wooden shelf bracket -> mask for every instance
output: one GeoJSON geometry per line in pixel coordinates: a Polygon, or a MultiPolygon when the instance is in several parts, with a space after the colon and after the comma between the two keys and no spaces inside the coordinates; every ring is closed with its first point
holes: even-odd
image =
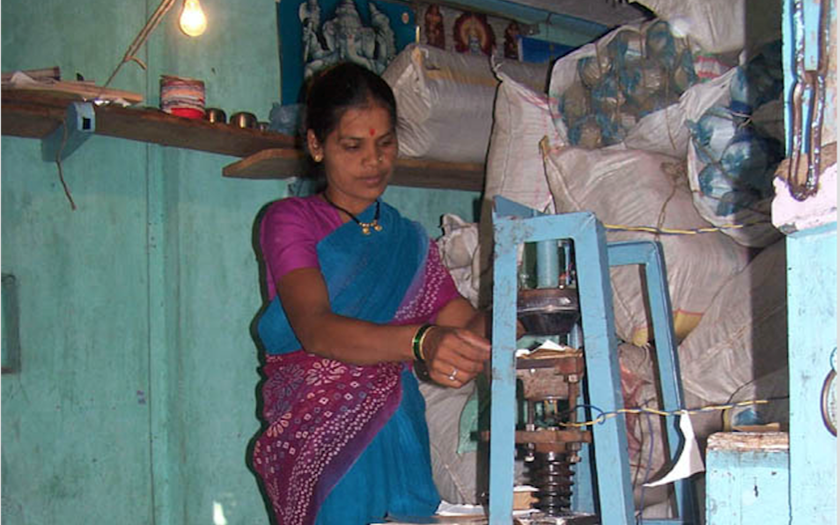
{"type": "Polygon", "coordinates": [[[41,143],[42,157],[44,161],[53,162],[63,160],[69,156],[96,131],[96,118],[93,103],[89,102],[73,102],[68,104],[63,122],[54,130],[43,138],[41,143]]]}

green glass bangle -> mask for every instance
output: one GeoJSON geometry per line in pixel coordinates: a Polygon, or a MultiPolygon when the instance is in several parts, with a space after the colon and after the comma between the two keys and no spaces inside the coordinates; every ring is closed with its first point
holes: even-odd
{"type": "Polygon", "coordinates": [[[425,335],[434,325],[430,324],[424,324],[417,330],[412,340],[412,346],[413,354],[416,360],[420,362],[425,362],[425,358],[422,347],[422,343],[425,335]]]}

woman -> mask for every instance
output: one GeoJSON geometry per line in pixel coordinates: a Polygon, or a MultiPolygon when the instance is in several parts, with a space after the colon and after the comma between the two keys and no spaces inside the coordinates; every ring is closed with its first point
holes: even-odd
{"type": "Polygon", "coordinates": [[[484,337],[484,320],[461,295],[441,262],[437,248],[418,224],[408,220],[380,199],[391,178],[397,155],[396,102],[389,86],[380,77],[355,64],[339,64],[317,77],[309,89],[306,113],[306,142],[312,159],[326,178],[326,190],[310,197],[284,199],[269,206],[261,224],[260,241],[265,262],[270,303],[259,319],[258,332],[266,351],[262,392],[264,427],[254,446],[253,463],[278,524],[361,525],[382,520],[387,515],[432,515],[441,501],[432,480],[424,403],[411,368],[412,361],[423,362],[432,381],[448,387],[459,388],[479,374],[490,354],[490,344],[484,337]]]}

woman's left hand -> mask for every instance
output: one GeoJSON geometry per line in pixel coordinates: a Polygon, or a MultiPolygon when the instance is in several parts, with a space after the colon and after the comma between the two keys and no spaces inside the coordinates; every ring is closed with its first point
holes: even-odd
{"type": "Polygon", "coordinates": [[[450,327],[437,325],[429,329],[423,341],[423,351],[426,365],[430,378],[441,385],[457,388],[462,386],[471,380],[483,371],[485,362],[490,358],[491,345],[489,341],[467,329],[450,327]]]}

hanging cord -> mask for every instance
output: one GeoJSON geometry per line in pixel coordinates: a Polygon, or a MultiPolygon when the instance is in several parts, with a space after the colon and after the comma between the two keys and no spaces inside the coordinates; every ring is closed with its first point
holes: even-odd
{"type": "Polygon", "coordinates": [[[666,164],[667,163],[663,163],[659,166],[662,171],[670,176],[671,190],[668,196],[664,201],[661,207],[657,220],[655,238],[658,242],[665,221],[666,215],[667,207],[671,200],[676,195],[678,180],[680,173],[679,169],[670,170],[666,164]]]}
{"type": "MultiPolygon", "coordinates": [[[[634,489],[638,484],[639,480],[639,476],[642,470],[641,457],[636,464],[631,463],[630,467],[636,467],[636,470],[632,480],[631,484],[634,489]]],[[[642,432],[640,426],[636,425],[633,425],[634,430],[638,428],[639,451],[641,452],[646,446],[646,440],[644,432],[642,432]]]]}
{"type": "MultiPolygon", "coordinates": [[[[666,215],[666,207],[675,195],[677,190],[677,179],[680,175],[679,172],[669,173],[669,169],[665,169],[663,164],[663,171],[671,176],[672,187],[670,193],[663,203],[658,216],[656,226],[638,226],[607,224],[603,224],[606,230],[652,233],[658,241],[660,235],[695,235],[703,233],[723,232],[726,230],[733,230],[766,224],[770,224],[770,220],[759,220],[746,222],[738,224],[729,224],[691,229],[681,229],[667,228],[663,227],[666,215]]],[[[752,210],[759,214],[759,210],[752,210]]]]}
{"type": "MultiPolygon", "coordinates": [[[[645,484],[649,481],[650,474],[652,467],[653,456],[655,449],[653,424],[651,419],[653,415],[644,415],[648,428],[649,443],[647,443],[644,432],[639,431],[639,447],[640,453],[647,445],[648,449],[647,461],[643,470],[641,460],[635,465],[631,464],[631,467],[635,466],[636,470],[631,484],[634,490],[639,484],[639,474],[643,471],[639,507],[636,511],[636,521],[637,525],[641,522],[644,509],[645,484]]],[[[649,401],[646,401],[643,406],[646,406],[649,401]]],[[[597,409],[602,414],[603,410],[597,409]]]]}
{"type": "Polygon", "coordinates": [[[669,141],[671,146],[674,151],[678,150],[677,149],[676,141],[674,136],[674,132],[672,129],[670,120],[669,116],[669,112],[674,105],[668,105],[664,110],[664,120],[669,141]]]}
{"type": "Polygon", "coordinates": [[[67,184],[64,178],[61,160],[61,155],[68,139],[68,135],[66,119],[65,116],[62,122],[63,134],[61,143],[57,151],[55,160],[58,170],[60,181],[63,187],[66,196],[69,201],[73,212],[77,209],[67,184]]]}
{"type": "Polygon", "coordinates": [[[662,204],[657,220],[656,226],[636,226],[604,224],[604,227],[608,230],[642,232],[654,234],[657,241],[661,235],[693,235],[704,233],[722,232],[726,230],[733,230],[763,224],[769,224],[770,220],[759,220],[737,224],[729,224],[691,229],[681,229],[667,228],[663,226],[666,218],[667,206],[676,194],[680,178],[687,177],[684,166],[668,163],[662,163],[660,167],[661,171],[669,176],[669,182],[671,182],[671,191],[662,204]]]}
{"type": "Polygon", "coordinates": [[[652,464],[655,445],[653,437],[654,433],[652,419],[653,415],[646,414],[644,418],[647,422],[650,439],[647,461],[640,491],[640,497],[639,506],[636,517],[636,523],[640,525],[643,521],[643,514],[645,506],[645,493],[646,485],[649,481],[650,475],[652,468],[652,464]]]}

